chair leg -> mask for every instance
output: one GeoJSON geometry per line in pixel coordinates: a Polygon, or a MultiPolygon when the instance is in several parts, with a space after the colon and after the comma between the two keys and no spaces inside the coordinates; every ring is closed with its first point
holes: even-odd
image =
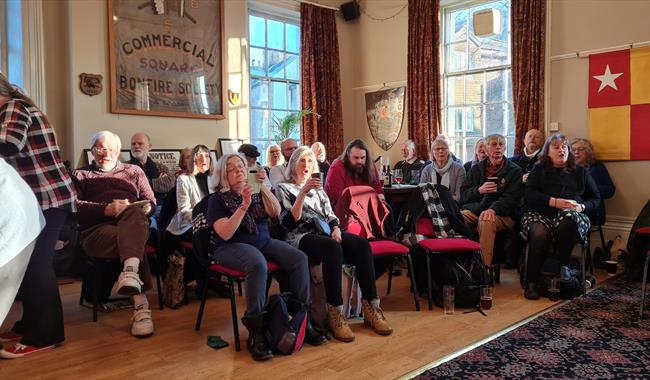
{"type": "MultiPolygon", "coordinates": [[[[238,322],[237,317],[236,303],[235,300],[234,287],[233,278],[228,277],[229,286],[230,290],[230,296],[231,312],[233,327],[234,336],[236,352],[241,350],[238,322]]],[[[241,280],[237,283],[241,285],[241,280]]]]}
{"type": "Polygon", "coordinates": [[[417,285],[415,279],[415,275],[414,268],[410,254],[407,254],[406,257],[408,261],[409,271],[409,275],[411,283],[411,289],[413,293],[416,309],[416,311],[420,311],[420,302],[419,304],[417,285]]]}
{"type": "Polygon", "coordinates": [[[433,303],[432,296],[432,277],[430,263],[431,260],[430,257],[431,252],[426,252],[427,258],[427,276],[428,292],[427,297],[428,295],[428,306],[429,310],[432,310],[433,305],[431,304],[433,303]]]}
{"type": "Polygon", "coordinates": [[[238,291],[238,295],[241,296],[242,296],[243,292],[242,294],[242,281],[238,279],[237,281],[238,291]]]}
{"type": "Polygon", "coordinates": [[[603,231],[602,227],[599,223],[598,228],[601,241],[602,247],[604,249],[606,248],[607,244],[605,240],[603,231]]]}
{"type": "Polygon", "coordinates": [[[161,277],[161,269],[160,258],[158,254],[158,251],[156,251],[156,260],[158,263],[158,271],[156,274],[156,279],[157,293],[159,305],[159,309],[162,310],[164,309],[161,282],[160,275],[161,277]]]}
{"type": "MultiPolygon", "coordinates": [[[[207,285],[202,289],[201,301],[198,314],[197,315],[197,319],[195,325],[195,330],[198,331],[200,330],[201,323],[207,297],[207,289],[208,289],[207,285]]],[[[206,280],[206,285],[210,277],[209,272],[206,272],[205,278],[206,280]]]]}
{"type": "Polygon", "coordinates": [[[391,291],[393,273],[394,265],[394,257],[388,267],[388,278],[387,291],[387,295],[389,295],[391,291]]]}
{"type": "Polygon", "coordinates": [[[640,307],[640,318],[644,317],[643,316],[645,300],[646,288],[647,283],[647,279],[648,265],[650,261],[650,253],[646,253],[646,257],[644,265],[644,270],[642,284],[641,302],[640,307]]]}
{"type": "Polygon", "coordinates": [[[96,272],[96,267],[97,266],[93,265],[93,271],[95,271],[93,278],[93,322],[97,322],[98,320],[98,289],[100,281],[99,280],[99,274],[97,270],[96,272]]]}
{"type": "Polygon", "coordinates": [[[522,286],[524,290],[526,289],[527,285],[527,268],[528,262],[529,246],[527,242],[524,252],[524,265],[522,269],[523,273],[522,277],[523,279],[522,286]]]}
{"type": "Polygon", "coordinates": [[[581,265],[582,281],[581,285],[582,293],[584,296],[586,293],[586,262],[587,250],[587,246],[588,245],[584,244],[581,247],[581,265]]]}

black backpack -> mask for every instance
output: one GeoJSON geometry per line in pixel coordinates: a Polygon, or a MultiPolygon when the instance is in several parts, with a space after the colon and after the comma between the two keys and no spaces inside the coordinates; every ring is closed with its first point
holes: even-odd
{"type": "Polygon", "coordinates": [[[475,307],[479,304],[480,298],[480,286],[490,284],[490,277],[488,272],[483,263],[481,255],[475,252],[471,252],[463,254],[432,255],[431,258],[432,277],[436,284],[435,295],[435,300],[437,305],[442,305],[442,287],[450,285],[455,287],[455,305],[463,308],[475,307]]]}
{"type": "Polygon", "coordinates": [[[289,355],[300,350],[304,342],[307,323],[308,321],[308,313],[306,307],[300,310],[292,317],[288,314],[287,303],[289,293],[271,295],[266,306],[266,312],[265,316],[267,329],[266,328],[265,336],[267,343],[274,353],[278,354],[289,355]]]}

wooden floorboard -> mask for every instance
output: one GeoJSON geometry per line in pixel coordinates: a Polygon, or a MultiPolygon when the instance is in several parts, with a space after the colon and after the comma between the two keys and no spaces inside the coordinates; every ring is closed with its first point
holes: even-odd
{"type": "MultiPolygon", "coordinates": [[[[489,336],[554,304],[548,300],[528,301],[524,299],[515,270],[503,270],[501,283],[494,289],[494,305],[486,318],[478,313],[463,314],[463,310],[457,310],[455,315],[445,316],[440,308],[427,309],[425,299],[421,299],[422,311],[416,312],[408,288],[408,279],[404,276],[394,278],[391,295],[386,296],[386,276],[377,281],[386,317],[394,328],[394,333],[387,337],[378,336],[364,326],[362,321],[352,321],[352,327],[357,339],[351,343],[344,343],[333,340],[320,347],[305,346],[299,353],[261,363],[253,361],[245,350],[245,328],[240,323],[243,351],[235,352],[228,299],[211,297],[208,301],[201,330],[197,333],[193,328],[199,302],[195,299],[178,310],[154,310],[155,333],[151,338],[137,339],[129,335],[132,310],[122,310],[109,313],[100,313],[98,322],[93,324],[91,310],[78,305],[80,282],[61,285],[61,289],[66,327],[66,343],[51,351],[25,358],[0,362],[0,379],[69,379],[81,377],[85,379],[273,379],[277,378],[370,379],[392,379],[403,375],[489,336]],[[215,350],[207,346],[207,335],[220,335],[231,344],[228,348],[215,350]]],[[[20,316],[20,304],[16,302],[2,327],[4,331],[20,316]]],[[[244,297],[236,297],[240,314],[244,309],[244,297]]],[[[148,296],[152,305],[156,302],[155,292],[148,296]]]]}

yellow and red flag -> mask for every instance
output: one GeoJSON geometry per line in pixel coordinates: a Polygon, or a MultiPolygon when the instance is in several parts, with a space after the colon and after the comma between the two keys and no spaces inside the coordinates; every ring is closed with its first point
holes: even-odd
{"type": "Polygon", "coordinates": [[[588,98],[589,116],[589,137],[600,160],[650,160],[650,47],[644,47],[589,55],[589,94],[588,98]]]}

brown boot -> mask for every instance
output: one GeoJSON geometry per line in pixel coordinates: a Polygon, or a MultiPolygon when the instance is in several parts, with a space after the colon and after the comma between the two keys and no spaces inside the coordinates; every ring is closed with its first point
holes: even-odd
{"type": "Polygon", "coordinates": [[[371,327],[374,331],[376,333],[380,335],[390,335],[393,331],[393,330],[388,323],[384,317],[383,312],[379,306],[379,298],[375,298],[370,302],[364,299],[362,300],[364,320],[364,324],[371,327]]]}
{"type": "Polygon", "coordinates": [[[352,342],[355,338],[354,334],[348,325],[344,316],[343,315],[343,305],[337,307],[327,304],[326,307],[327,307],[329,327],[334,337],[338,340],[345,342],[352,342]]]}

